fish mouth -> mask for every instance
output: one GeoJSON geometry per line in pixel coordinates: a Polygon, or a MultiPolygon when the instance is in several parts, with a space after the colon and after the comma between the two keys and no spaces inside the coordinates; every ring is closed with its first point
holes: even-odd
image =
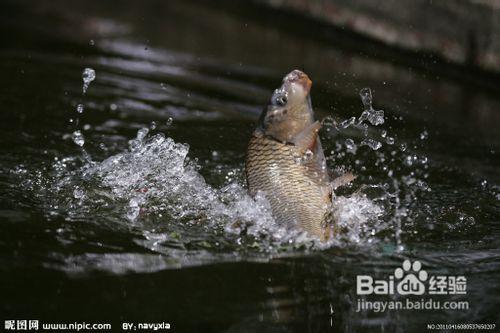
{"type": "Polygon", "coordinates": [[[284,83],[297,83],[301,85],[306,93],[309,94],[312,85],[312,81],[309,79],[308,75],[301,71],[296,69],[291,72],[284,77],[283,82],[284,83]]]}

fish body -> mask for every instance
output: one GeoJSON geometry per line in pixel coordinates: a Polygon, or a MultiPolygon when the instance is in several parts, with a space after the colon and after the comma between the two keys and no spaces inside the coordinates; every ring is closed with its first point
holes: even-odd
{"type": "Polygon", "coordinates": [[[280,223],[289,226],[297,226],[310,233],[322,239],[325,237],[325,222],[329,211],[331,200],[331,189],[328,175],[319,166],[313,156],[308,156],[303,153],[294,145],[280,142],[259,133],[254,133],[249,143],[246,163],[247,177],[250,192],[253,196],[259,191],[264,192],[272,208],[273,217],[280,223]]]}
{"type": "Polygon", "coordinates": [[[318,133],[321,126],[314,118],[309,93],[312,83],[304,72],[296,70],[284,77],[282,86],[273,93],[270,103],[264,110],[249,142],[246,159],[246,175],[250,193],[254,196],[259,190],[264,193],[271,206],[273,217],[278,223],[294,228],[299,228],[323,240],[329,238],[332,228],[326,223],[330,214],[333,191],[318,133]]]}

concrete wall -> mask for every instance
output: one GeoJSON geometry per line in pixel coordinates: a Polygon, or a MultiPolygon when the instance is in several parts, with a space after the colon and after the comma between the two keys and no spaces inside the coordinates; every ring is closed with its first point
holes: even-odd
{"type": "Polygon", "coordinates": [[[436,53],[444,58],[456,63],[466,65],[474,65],[489,71],[500,72],[500,0],[256,0],[262,4],[277,8],[290,10],[304,14],[335,26],[351,30],[382,42],[405,49],[436,53]]]}

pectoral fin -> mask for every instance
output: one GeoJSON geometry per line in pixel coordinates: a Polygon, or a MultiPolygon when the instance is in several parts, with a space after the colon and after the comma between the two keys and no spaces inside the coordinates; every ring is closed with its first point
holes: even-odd
{"type": "Polygon", "coordinates": [[[356,177],[350,172],[348,172],[344,174],[343,175],[336,178],[332,181],[332,187],[334,190],[341,186],[347,185],[348,184],[353,181],[356,177]]]}
{"type": "Polygon", "coordinates": [[[320,122],[316,121],[307,127],[294,137],[292,141],[297,148],[302,152],[309,150],[314,152],[318,136],[318,132],[322,126],[320,122]]]}

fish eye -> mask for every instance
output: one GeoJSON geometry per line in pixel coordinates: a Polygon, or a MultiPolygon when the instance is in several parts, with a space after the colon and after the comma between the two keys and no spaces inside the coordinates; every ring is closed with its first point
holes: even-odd
{"type": "Polygon", "coordinates": [[[275,104],[279,106],[285,106],[287,102],[287,96],[283,94],[276,96],[275,100],[275,104]]]}

